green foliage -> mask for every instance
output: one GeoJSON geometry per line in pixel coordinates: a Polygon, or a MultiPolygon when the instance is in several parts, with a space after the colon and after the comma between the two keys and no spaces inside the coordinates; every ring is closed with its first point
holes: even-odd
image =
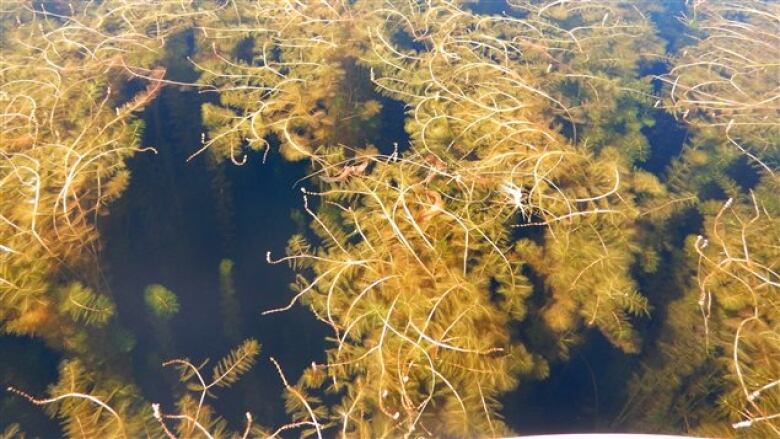
{"type": "Polygon", "coordinates": [[[221,387],[229,387],[238,380],[240,376],[248,371],[255,364],[256,358],[260,351],[260,345],[258,341],[253,339],[249,339],[233,350],[214,367],[212,373],[212,382],[221,387]]]}
{"type": "MultiPolygon", "coordinates": [[[[165,362],[163,366],[175,365],[179,370],[181,383],[187,383],[187,390],[201,394],[197,399],[189,393],[184,394],[176,403],[176,414],[171,415],[163,413],[157,405],[155,416],[162,426],[167,429],[166,419],[178,420],[177,429],[177,437],[183,438],[198,437],[205,431],[215,437],[236,437],[236,433],[229,432],[226,421],[214,412],[213,408],[204,403],[206,396],[213,396],[210,391],[214,387],[229,387],[237,381],[241,375],[249,371],[254,364],[260,351],[260,345],[255,339],[248,339],[234,349],[213,368],[211,382],[207,383],[201,371],[208,361],[207,359],[197,367],[186,359],[176,359],[165,362]]],[[[253,426],[251,415],[247,411],[247,425],[245,429],[244,437],[254,427],[253,431],[264,431],[259,427],[253,426]]]]}
{"type": "Polygon", "coordinates": [[[156,317],[163,320],[168,320],[174,316],[179,312],[180,307],[177,296],[171,291],[162,285],[158,284],[153,284],[146,287],[144,291],[144,300],[148,308],[152,313],[156,317]]]}
{"type": "Polygon", "coordinates": [[[141,435],[152,427],[148,406],[143,405],[137,389],[125,383],[122,378],[90,369],[78,360],[67,360],[60,365],[60,381],[49,388],[51,398],[47,400],[30,400],[36,405],[45,405],[49,413],[60,420],[67,437],[108,437],[127,438],[141,435]]]}
{"type": "Polygon", "coordinates": [[[99,326],[105,325],[114,313],[115,306],[106,296],[98,295],[78,282],[74,282],[59,291],[59,313],[67,314],[75,321],[82,322],[88,325],[99,326]]]}

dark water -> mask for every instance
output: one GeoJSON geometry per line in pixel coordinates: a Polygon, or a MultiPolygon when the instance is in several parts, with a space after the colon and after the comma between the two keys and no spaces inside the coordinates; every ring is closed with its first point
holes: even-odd
{"type": "MultiPolygon", "coordinates": [[[[211,99],[208,94],[169,88],[142,114],[146,127],[143,144],[156,146],[158,154],[141,154],[128,162],[133,176],[129,188],[112,208],[112,213],[101,229],[105,242],[104,256],[121,323],[135,334],[138,343],[132,354],[135,377],[147,400],[173,404],[174,389],[182,389],[172,372],[161,370],[161,360],[186,356],[198,362],[206,357],[216,361],[241,340],[252,336],[262,343],[258,364],[232,388],[218,391],[219,399],[210,401],[237,428],[244,424],[243,414],[249,409],[263,425],[281,425],[288,422],[283,405],[281,380],[268,357],[276,358],[293,382],[312,361],[323,362],[327,330],[305,307],[297,306],[286,312],[262,316],[260,312],[287,304],[294,295],[288,286],[295,278],[287,264],[271,265],[264,260],[267,251],[282,257],[288,240],[294,233],[306,232],[302,219],[302,196],[296,182],[307,175],[307,162],[291,163],[280,157],[274,144],[264,164],[262,152],[251,152],[244,166],[210,164],[206,153],[186,162],[187,157],[200,146],[200,104],[211,99]],[[178,295],[181,311],[163,329],[153,323],[143,301],[143,288],[152,283],[160,283],[178,295]],[[232,260],[239,315],[229,319],[240,337],[227,337],[220,303],[219,265],[223,257],[232,260]]],[[[409,144],[403,129],[403,104],[375,95],[383,104],[378,135],[367,140],[386,152],[392,151],[392,143],[409,144]]],[[[178,52],[168,61],[176,67],[168,71],[185,79],[192,73],[178,52]]],[[[366,72],[356,71],[355,75],[368,81],[366,72]]]]}
{"type": "Polygon", "coordinates": [[[521,383],[518,390],[502,398],[504,406],[502,412],[508,425],[517,432],[523,434],[556,434],[612,431],[610,423],[615,413],[620,410],[624,395],[623,389],[636,361],[611,345],[600,333],[591,332],[583,345],[574,349],[568,362],[552,364],[549,378],[543,381],[521,383]]]}
{"type": "MultiPolygon", "coordinates": [[[[58,375],[57,367],[61,356],[45,346],[41,340],[28,337],[17,337],[3,334],[0,338],[0,385],[4,391],[9,386],[13,386],[35,395],[42,395],[49,384],[57,381],[58,375]]],[[[34,437],[53,437],[62,436],[56,423],[48,418],[43,411],[33,407],[28,401],[8,393],[2,393],[0,397],[0,434],[9,424],[16,423],[22,425],[29,436],[34,437]]]]}
{"type": "Polygon", "coordinates": [[[137,336],[137,345],[132,356],[135,376],[147,400],[172,404],[173,389],[182,390],[171,371],[164,371],[160,363],[169,358],[186,356],[197,362],[207,358],[217,361],[240,341],[226,335],[220,301],[219,264],[224,257],[234,261],[233,273],[239,315],[231,319],[241,338],[254,337],[263,345],[257,366],[235,386],[220,392],[213,404],[239,425],[247,409],[271,425],[285,422],[281,397],[282,385],[267,357],[275,356],[293,376],[312,361],[322,359],[324,329],[309,312],[299,307],[285,313],[262,317],[260,312],[287,302],[292,297],[288,285],[294,279],[291,271],[286,265],[268,265],[265,260],[265,251],[283,255],[288,238],[300,228],[291,218],[291,212],[301,206],[300,192],[293,187],[295,181],[305,175],[305,163],[288,163],[272,152],[264,165],[260,153],[250,154],[247,164],[241,167],[209,165],[205,153],[186,163],[187,157],[199,147],[201,131],[199,106],[210,97],[196,92],[169,88],[142,114],[146,125],[144,144],[154,145],[160,153],[138,155],[129,164],[133,177],[128,190],[112,209],[112,215],[104,225],[103,234],[106,242],[104,256],[109,267],[111,289],[116,299],[120,322],[137,336]],[[177,295],[181,306],[179,313],[166,325],[155,324],[143,301],[143,288],[152,283],[162,284],[177,295]]]}
{"type": "Polygon", "coordinates": [[[475,0],[472,2],[465,4],[465,8],[475,14],[482,15],[504,15],[516,18],[521,18],[528,14],[525,11],[511,7],[510,3],[506,0],[475,0]]]}

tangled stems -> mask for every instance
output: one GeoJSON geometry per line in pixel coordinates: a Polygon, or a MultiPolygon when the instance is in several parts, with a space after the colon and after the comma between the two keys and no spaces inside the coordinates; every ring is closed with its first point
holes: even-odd
{"type": "MultiPolygon", "coordinates": [[[[19,1],[2,12],[19,23],[19,29],[4,33],[2,43],[13,54],[0,62],[0,129],[3,135],[0,257],[12,262],[0,271],[0,317],[7,332],[52,334],[65,322],[61,343],[67,343],[80,324],[105,325],[114,307],[96,299],[92,285],[55,288],[50,274],[92,262],[99,247],[94,226],[107,203],[121,193],[129,178],[123,161],[141,149],[136,113],[155,98],[166,83],[219,93],[219,101],[202,108],[207,131],[189,159],[205,151],[240,166],[249,163],[244,148],[268,151],[277,139],[284,157],[311,163],[302,202],[315,236],[294,236],[285,257],[268,262],[289,262],[298,273],[294,297],[263,314],[282,312],[302,303],[333,331],[326,362],[308,368],[297,384],[290,383],[275,360],[293,420],[270,435],[277,436],[296,428],[320,436],[329,430],[347,436],[469,436],[508,433],[499,416],[499,397],[525,379],[545,378],[549,361],[564,360],[591,326],[624,352],[637,353],[642,342],[634,326],[651,308],[636,282],[636,265],[653,266],[653,244],[679,201],[697,201],[691,190],[670,194],[657,178],[634,167],[649,155],[643,132],[652,103],[648,78],[640,78],[639,63],[660,58],[659,41],[648,36],[652,25],[636,5],[602,1],[510,1],[518,16],[477,16],[459,2],[233,1],[148,2],[113,1],[39,10],[19,1]],[[404,104],[411,146],[384,155],[357,132],[382,106],[351,83],[365,71],[368,86],[404,104]],[[181,29],[194,29],[195,44],[189,61],[202,76],[191,84],[170,81],[159,63],[166,42],[181,29]],[[509,330],[530,311],[542,317],[534,327],[552,335],[544,357],[509,330]],[[148,83],[145,90],[128,98],[117,91],[130,80],[148,83]],[[529,308],[527,301],[534,290],[529,273],[539,282],[540,309],[529,308]],[[323,404],[322,392],[337,394],[339,403],[323,404]]],[[[749,199],[708,214],[702,238],[693,246],[705,346],[731,352],[726,368],[731,386],[723,402],[735,427],[765,429],[775,433],[777,376],[773,359],[772,295],[778,285],[772,244],[765,246],[761,233],[772,226],[771,191],[761,190],[749,199]]],[[[774,72],[776,66],[758,61],[730,46],[762,47],[763,22],[777,17],[773,7],[694,2],[690,25],[700,26],[703,38],[674,59],[660,110],[671,109],[719,142],[737,147],[761,167],[763,178],[772,177],[773,128],[764,119],[776,112],[773,81],[745,82],[774,72]]],[[[218,436],[227,428],[204,402],[212,389],[234,381],[227,378],[249,354],[231,356],[211,381],[188,359],[173,360],[197,394],[182,398],[174,411],[146,403],[145,416],[166,437],[218,436]]],[[[261,431],[248,416],[242,437],[261,431]]],[[[52,395],[87,395],[91,392],[59,389],[52,395]]]]}
{"type": "Polygon", "coordinates": [[[56,308],[62,308],[47,291],[56,287],[47,280],[53,272],[94,264],[99,245],[94,226],[106,205],[121,193],[129,179],[123,161],[136,152],[151,150],[139,146],[140,125],[132,116],[159,93],[163,69],[149,69],[143,60],[121,53],[138,50],[152,54],[161,42],[120,25],[111,36],[100,20],[111,21],[111,10],[90,7],[64,15],[30,9],[23,3],[9,5],[3,12],[3,25],[14,17],[18,27],[4,30],[2,44],[4,56],[0,64],[0,127],[4,147],[0,154],[0,186],[4,194],[0,211],[0,241],[8,251],[0,274],[3,302],[0,310],[6,331],[25,334],[39,332],[68,347],[68,338],[77,328],[56,314],[56,308]],[[142,72],[152,80],[148,87],[124,103],[120,92],[121,78],[128,78],[128,72],[142,72]],[[44,328],[62,326],[61,336],[44,328]]]}
{"type": "Polygon", "coordinates": [[[760,166],[765,171],[773,175],[778,149],[778,130],[776,122],[780,101],[777,79],[780,69],[776,61],[780,56],[780,37],[773,31],[780,16],[780,9],[773,2],[759,2],[744,4],[727,1],[708,1],[696,6],[684,20],[696,37],[695,44],[685,49],[673,61],[673,66],[669,73],[658,77],[670,87],[666,106],[696,127],[716,129],[718,134],[760,166]]]}
{"type": "MultiPolygon", "coordinates": [[[[620,175],[613,174],[602,194],[579,198],[567,195],[550,183],[568,168],[561,163],[575,161],[576,154],[525,154],[506,152],[485,160],[454,162],[461,167],[442,168],[413,153],[398,156],[358,155],[370,171],[353,175],[321,192],[305,191],[305,206],[322,241],[315,253],[301,237],[292,239],[288,257],[268,262],[290,262],[299,270],[306,269],[316,273],[312,281],[300,280],[292,303],[267,312],[287,310],[299,299],[310,306],[317,317],[332,328],[336,347],[329,351],[328,362],[306,372],[301,385],[316,388],[330,380],[332,389],[347,392],[343,412],[331,415],[349,431],[373,430],[374,434],[412,434],[417,430],[434,434],[467,434],[485,429],[499,433],[504,428],[495,415],[497,394],[515,386],[515,373],[544,376],[547,365],[508,337],[506,324],[525,315],[524,299],[532,289],[520,271],[523,259],[508,244],[509,226],[519,212],[566,224],[579,203],[594,203],[611,197],[620,175]],[[534,174],[543,174],[528,191],[532,198],[519,200],[506,193],[506,181],[522,182],[525,171],[530,182],[534,174]],[[320,197],[321,213],[315,213],[307,207],[310,195],[320,197]],[[443,421],[455,411],[468,420],[462,425],[443,421]],[[490,300],[489,280],[497,283],[498,302],[490,300]],[[444,400],[447,411],[432,410],[434,398],[444,400]],[[365,383],[354,397],[347,384],[358,381],[365,383]],[[535,208],[535,196],[543,201],[544,209],[535,208]]],[[[604,305],[589,314],[612,316],[612,307],[625,302],[605,298],[604,305]]],[[[601,210],[576,211],[583,216],[598,215],[601,210]]],[[[347,160],[341,166],[358,167],[347,160]]]]}
{"type": "Polygon", "coordinates": [[[775,420],[779,411],[775,386],[780,372],[767,358],[779,355],[776,348],[779,335],[776,330],[778,316],[772,304],[780,290],[780,276],[777,271],[778,253],[776,248],[778,224],[775,218],[777,206],[773,203],[768,205],[759,201],[761,193],[774,187],[771,183],[759,188],[759,195],[752,191],[747,200],[729,200],[708,221],[709,231],[706,238],[699,235],[694,246],[699,258],[698,282],[700,293],[699,305],[702,313],[708,346],[728,346],[730,353],[731,388],[723,401],[738,420],[733,423],[734,428],[750,428],[756,433],[776,434],[780,431],[775,420]]]}
{"type": "MultiPolygon", "coordinates": [[[[7,390],[37,405],[52,406],[52,412],[63,420],[68,435],[74,437],[135,437],[152,434],[164,435],[170,439],[201,437],[215,438],[230,435],[225,421],[212,413],[213,409],[204,403],[205,397],[210,394],[213,388],[230,386],[253,365],[260,347],[256,340],[245,341],[221,360],[213,370],[213,378],[207,383],[201,371],[208,360],[195,367],[188,359],[174,359],[163,363],[163,367],[173,365],[180,368],[182,383],[188,383],[195,376],[202,387],[188,386],[188,390],[200,393],[198,402],[194,403],[190,395],[185,393],[177,402],[177,412],[166,414],[158,403],[147,405],[135,394],[135,390],[122,385],[111,386],[113,378],[95,373],[76,360],[63,362],[60,381],[50,389],[51,398],[39,399],[10,386],[7,390]],[[168,421],[179,421],[176,429],[170,429],[168,421]],[[95,411],[91,406],[97,406],[101,410],[95,411]]],[[[252,415],[247,411],[243,431],[234,433],[230,436],[245,439],[249,437],[266,437],[268,433],[254,423],[252,415]]]]}
{"type": "MultiPolygon", "coordinates": [[[[268,149],[267,135],[276,135],[286,158],[310,160],[319,190],[304,191],[304,206],[319,237],[316,250],[300,238],[292,239],[289,256],[281,259],[304,271],[291,302],[264,313],[284,312],[302,300],[333,330],[335,344],[326,363],[307,371],[300,386],[319,389],[327,376],[334,390],[342,392],[344,410],[332,410],[325,425],[340,424],[343,431],[372,431],[376,436],[421,431],[455,434],[483,431],[500,432],[504,428],[495,415],[497,395],[514,387],[519,369],[527,375],[544,376],[547,365],[508,337],[507,322],[524,317],[529,284],[520,271],[524,260],[509,241],[513,225],[550,228],[549,252],[567,244],[557,237],[590,221],[589,239],[605,246],[620,245],[619,255],[596,260],[604,270],[628,271],[631,259],[630,236],[609,237],[609,229],[623,227],[636,215],[632,200],[619,194],[626,170],[620,162],[592,157],[549,127],[559,115],[576,131],[578,124],[554,81],[569,80],[600,83],[601,69],[583,71],[571,54],[595,50],[640,29],[636,24],[624,25],[625,11],[607,7],[618,19],[574,9],[566,11],[594,24],[567,29],[548,16],[528,22],[528,28],[508,20],[492,24],[448,3],[433,3],[425,7],[388,5],[377,9],[361,4],[289,2],[277,5],[264,3],[237,6],[240,16],[252,16],[233,27],[203,26],[198,36],[205,51],[192,62],[204,72],[201,80],[220,89],[220,105],[207,105],[203,111],[209,131],[195,155],[209,148],[238,164],[246,163],[240,148],[268,149]],[[410,111],[407,127],[413,138],[411,153],[386,156],[338,141],[339,113],[331,102],[347,76],[343,68],[351,59],[369,68],[373,85],[406,103],[410,111]],[[420,41],[427,49],[416,53],[395,44],[393,35],[401,29],[420,41]],[[230,58],[238,42],[250,41],[250,55],[239,61],[230,58]],[[498,283],[499,305],[490,301],[490,280],[498,283]],[[490,32],[514,32],[509,44],[490,32]],[[309,197],[321,198],[318,212],[309,207],[309,197]],[[457,412],[463,423],[443,422],[457,412]],[[547,72],[541,82],[534,72],[547,72]],[[491,336],[478,339],[478,329],[491,336]],[[362,383],[358,392],[348,383],[362,383]]],[[[624,311],[641,314],[647,306],[636,295],[632,283],[622,279],[594,297],[579,292],[575,308],[629,351],[634,343],[624,311]]],[[[576,284],[585,292],[602,271],[577,268],[569,283],[553,283],[562,297],[576,284]]],[[[296,421],[302,426],[320,425],[303,405],[296,421]]],[[[580,324],[576,317],[558,328],[563,335],[580,324]]],[[[610,89],[594,93],[606,99],[610,89]]]]}

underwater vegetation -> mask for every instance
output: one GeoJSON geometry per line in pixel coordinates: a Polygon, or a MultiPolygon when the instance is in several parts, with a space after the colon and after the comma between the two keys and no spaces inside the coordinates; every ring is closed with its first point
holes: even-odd
{"type": "MultiPolygon", "coordinates": [[[[767,1],[698,0],[671,2],[507,0],[507,14],[479,15],[468,1],[291,0],[65,1],[7,0],[0,7],[0,320],[3,334],[37,337],[62,355],[57,381],[41,396],[8,382],[8,395],[43,407],[69,437],[494,437],[515,434],[501,399],[528,382],[548,379],[555,364],[567,363],[589,334],[598,333],[635,365],[608,426],[619,431],[682,433],[728,437],[780,437],[780,123],[780,4],[767,1]],[[256,319],[303,306],[329,330],[323,359],[298,372],[261,355],[261,340],[243,339],[241,303],[230,258],[218,263],[218,313],[228,345],[220,362],[163,357],[173,344],[170,321],[186,306],[186,295],[149,279],[143,296],[159,369],[179,372],[168,403],[146,400],[125,357],[137,341],[116,319],[117,301],[108,285],[99,225],[132,179],[127,163],[134,154],[157,152],[142,142],[144,124],[139,114],[169,86],[209,95],[199,110],[205,129],[188,160],[204,156],[217,194],[223,236],[232,238],[227,166],[263,166],[249,161],[250,154],[280,152],[285,160],[306,162],[307,174],[299,185],[302,230],[289,238],[285,255],[257,249],[269,264],[286,264],[295,275],[289,296],[279,294],[276,307],[256,310],[256,319]],[[272,362],[285,393],[262,397],[283,399],[290,423],[275,427],[247,412],[242,425],[230,424],[211,402],[260,361],[272,362]],[[687,134],[661,173],[643,168],[661,146],[648,135],[661,117],[673,118],[687,134]],[[373,144],[385,101],[402,102],[408,143],[373,144]],[[180,81],[169,53],[183,50],[197,77],[180,81]],[[667,35],[662,19],[675,20],[685,37],[667,35]]],[[[23,437],[25,425],[11,424],[0,437],[23,437]]]]}

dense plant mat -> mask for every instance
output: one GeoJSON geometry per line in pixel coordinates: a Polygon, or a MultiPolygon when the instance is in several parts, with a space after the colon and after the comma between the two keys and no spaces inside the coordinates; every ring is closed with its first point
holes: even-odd
{"type": "MultiPolygon", "coordinates": [[[[501,396],[531,380],[543,380],[594,330],[640,365],[626,387],[624,408],[613,420],[615,429],[754,437],[780,436],[780,200],[778,196],[780,7],[770,2],[706,1],[683,5],[679,23],[686,37],[664,47],[664,32],[651,18],[668,11],[652,2],[509,1],[504,15],[481,15],[463,1],[104,1],[100,2],[6,1],[0,8],[0,325],[4,333],[38,336],[65,355],[58,382],[41,398],[12,387],[9,391],[47,409],[70,437],[250,437],[288,434],[360,437],[470,437],[511,435],[501,416],[501,396]],[[134,348],[114,317],[116,305],[96,264],[102,244],[96,225],[132,179],[125,163],[132,155],[155,147],[142,144],[140,112],[167,87],[184,87],[217,96],[201,108],[205,131],[190,158],[206,155],[211,166],[261,166],[247,161],[247,152],[277,148],[288,161],[307,161],[309,174],[300,186],[308,230],[290,237],[286,255],[266,254],[268,263],[287,263],[297,275],[292,297],[257,318],[303,305],[331,330],[325,359],[302,372],[285,370],[274,358],[291,423],[275,428],[250,415],[235,433],[208,403],[216,390],[234,384],[258,359],[261,344],[224,325],[238,345],[213,367],[181,357],[160,365],[178,369],[185,389],[170,408],[145,401],[118,357],[134,348]],[[661,116],[674,117],[687,131],[687,141],[661,173],[644,169],[654,152],[647,135],[661,116]],[[403,103],[410,146],[372,145],[368,134],[383,108],[374,92],[403,103]],[[192,81],[170,80],[168,54],[188,31],[193,38],[189,61],[200,77],[192,81]],[[646,72],[656,63],[665,68],[657,77],[646,72]],[[692,215],[698,219],[691,228],[679,225],[692,215]]],[[[180,307],[178,296],[161,285],[149,285],[143,296],[160,335],[180,307]]],[[[219,278],[228,320],[238,313],[229,261],[222,261],[219,278]]],[[[19,435],[16,425],[2,437],[19,435]]]]}

